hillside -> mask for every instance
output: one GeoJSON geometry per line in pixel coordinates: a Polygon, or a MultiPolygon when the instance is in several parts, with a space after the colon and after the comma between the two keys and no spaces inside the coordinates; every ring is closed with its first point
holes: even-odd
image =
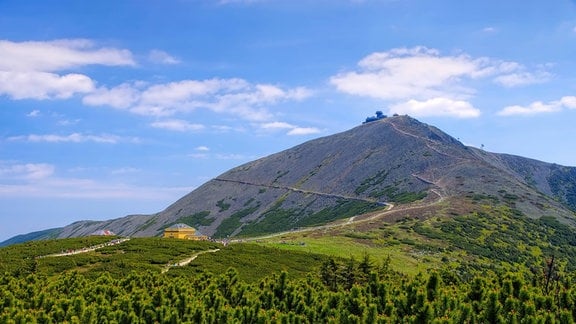
{"type": "MultiPolygon", "coordinates": [[[[180,199],[163,211],[153,215],[133,215],[108,221],[81,221],[62,228],[59,237],[83,236],[101,229],[109,229],[122,236],[159,236],[165,227],[175,223],[186,223],[213,237],[253,236],[321,224],[383,209],[388,205],[427,204],[431,206],[441,200],[487,200],[495,206],[508,206],[524,216],[535,219],[545,216],[551,216],[566,224],[575,225],[576,195],[576,168],[566,167],[511,155],[492,153],[466,146],[438,129],[407,116],[396,116],[363,124],[345,132],[312,140],[278,153],[236,167],[214,178],[180,199]]],[[[452,212],[458,215],[464,215],[475,210],[468,204],[458,204],[461,208],[452,212]]]]}
{"type": "Polygon", "coordinates": [[[377,262],[368,255],[358,260],[331,258],[311,253],[281,251],[249,244],[232,244],[225,247],[216,243],[154,238],[118,239],[91,237],[26,243],[0,249],[0,270],[4,275],[0,277],[0,323],[179,323],[184,322],[205,323],[434,323],[438,322],[479,323],[573,323],[576,318],[576,277],[557,266],[539,268],[532,273],[518,266],[512,271],[495,270],[485,267],[465,275],[448,269],[433,270],[413,276],[406,276],[391,269],[388,261],[377,262]],[[187,265],[178,265],[182,257],[197,259],[187,265]],[[554,275],[547,281],[543,268],[554,275]],[[60,253],[62,249],[69,251],[67,256],[60,253]],[[86,246],[100,246],[95,251],[86,246]]]}

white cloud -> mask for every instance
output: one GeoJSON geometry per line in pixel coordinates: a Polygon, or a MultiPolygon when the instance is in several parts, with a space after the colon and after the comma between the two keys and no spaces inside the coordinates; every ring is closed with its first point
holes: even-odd
{"type": "Polygon", "coordinates": [[[254,157],[244,155],[242,154],[217,154],[214,156],[218,159],[223,160],[244,160],[251,159],[254,157]]]}
{"type": "Polygon", "coordinates": [[[282,122],[271,122],[269,123],[265,123],[261,125],[261,128],[266,129],[292,129],[297,127],[288,123],[282,122]]]}
{"type": "MultiPolygon", "coordinates": [[[[65,178],[57,176],[55,166],[44,163],[24,163],[0,161],[0,197],[31,197],[54,198],[122,199],[129,198],[133,199],[174,200],[195,188],[185,187],[163,187],[157,188],[106,181],[82,178],[65,178]]],[[[141,170],[131,168],[122,168],[110,172],[114,175],[138,172],[141,170]]]]}
{"type": "Polygon", "coordinates": [[[488,26],[488,27],[483,28],[483,30],[482,31],[486,33],[494,33],[498,31],[495,27],[488,26]]]}
{"type": "Polygon", "coordinates": [[[386,52],[374,53],[366,57],[359,62],[359,71],[341,73],[331,78],[330,82],[343,92],[355,95],[366,96],[387,100],[395,100],[411,98],[424,99],[441,96],[458,97],[468,97],[474,90],[460,86],[462,78],[474,78],[482,76],[486,71],[488,65],[485,59],[473,59],[466,55],[450,56],[441,56],[437,50],[420,47],[410,49],[400,48],[386,52]]]}
{"type": "Polygon", "coordinates": [[[61,119],[57,121],[57,124],[61,126],[69,126],[77,124],[79,121],[80,123],[80,119],[61,119]]]}
{"type": "Polygon", "coordinates": [[[222,153],[214,154],[210,154],[206,152],[197,152],[199,153],[194,153],[188,154],[188,157],[190,157],[194,159],[207,159],[228,160],[245,160],[254,159],[254,157],[240,154],[227,153],[229,154],[222,153]]]}
{"type": "Polygon", "coordinates": [[[313,134],[320,133],[320,130],[316,128],[308,127],[295,127],[286,134],[289,135],[308,135],[313,134]]]}
{"type": "Polygon", "coordinates": [[[253,121],[263,121],[272,117],[266,106],[286,101],[299,101],[311,96],[312,92],[305,88],[301,87],[286,89],[271,84],[252,84],[245,80],[236,78],[226,79],[185,80],[174,82],[144,86],[140,84],[129,85],[123,84],[112,89],[100,88],[93,94],[87,95],[82,102],[88,105],[109,105],[113,107],[126,109],[133,113],[150,116],[170,116],[180,113],[186,113],[199,108],[209,109],[215,112],[253,121]]]}
{"type": "Polygon", "coordinates": [[[284,122],[279,122],[278,121],[274,122],[264,123],[260,125],[260,128],[267,130],[283,130],[288,129],[287,135],[306,135],[318,133],[321,131],[316,128],[310,128],[300,127],[284,122]]]}
{"type": "Polygon", "coordinates": [[[9,137],[8,140],[13,141],[38,142],[59,143],[79,143],[90,142],[111,144],[115,144],[121,142],[139,142],[138,138],[124,138],[114,135],[105,134],[103,135],[89,135],[78,133],[71,133],[73,134],[65,135],[48,134],[40,135],[34,134],[19,136],[9,137]]]}
{"type": "Polygon", "coordinates": [[[205,126],[200,124],[193,124],[188,122],[184,120],[174,119],[158,121],[151,124],[152,127],[174,131],[184,132],[191,131],[197,131],[205,129],[205,126]]]}
{"type": "Polygon", "coordinates": [[[169,54],[163,51],[155,49],[156,50],[151,50],[148,57],[150,61],[155,63],[162,64],[166,64],[171,65],[180,63],[180,61],[169,54]]]}
{"type": "Polygon", "coordinates": [[[193,154],[189,154],[188,156],[195,159],[206,159],[210,156],[208,154],[204,153],[191,153],[193,154]]]}
{"type": "Polygon", "coordinates": [[[23,72],[17,71],[0,71],[0,95],[4,94],[16,99],[65,99],[70,97],[77,93],[88,93],[94,90],[94,82],[88,77],[81,74],[72,74],[60,75],[52,73],[27,71],[23,72]]]}
{"type": "Polygon", "coordinates": [[[30,198],[34,197],[49,198],[90,199],[127,199],[165,201],[165,200],[172,201],[193,190],[193,187],[150,187],[120,183],[101,182],[93,179],[61,178],[55,177],[36,182],[0,185],[0,196],[5,197],[25,197],[30,198]]]}
{"type": "Polygon", "coordinates": [[[423,116],[434,115],[447,115],[462,118],[476,117],[480,115],[480,111],[467,102],[477,91],[471,86],[477,79],[490,79],[501,86],[512,87],[545,82],[550,79],[550,74],[541,66],[537,72],[532,72],[519,63],[498,60],[482,57],[475,58],[465,54],[443,55],[437,50],[424,47],[396,48],[389,51],[370,54],[361,60],[356,71],[342,72],[332,77],[329,82],[340,91],[352,95],[369,97],[393,102],[391,107],[423,116]]]}
{"type": "Polygon", "coordinates": [[[62,39],[64,40],[46,41],[13,42],[5,40],[0,40],[0,70],[5,71],[36,71],[51,72],[64,70],[87,65],[128,66],[132,66],[136,64],[130,51],[121,49],[107,48],[97,48],[94,42],[84,39],[62,39]]]}
{"type": "Polygon", "coordinates": [[[431,116],[448,116],[460,118],[474,118],[480,116],[480,110],[474,107],[467,101],[454,100],[446,98],[435,98],[423,101],[411,100],[393,105],[390,109],[391,113],[406,114],[418,117],[431,116]]]}
{"type": "Polygon", "coordinates": [[[206,152],[210,150],[207,146],[199,146],[195,148],[195,150],[200,151],[206,152]]]}
{"type": "Polygon", "coordinates": [[[115,108],[124,109],[128,108],[138,100],[139,96],[139,92],[134,86],[125,83],[111,89],[103,87],[97,89],[93,92],[83,97],[83,103],[92,106],[107,105],[115,108]]]}
{"type": "Polygon", "coordinates": [[[502,116],[525,115],[535,115],[545,113],[551,113],[560,111],[566,108],[569,109],[576,109],[576,96],[565,96],[559,100],[546,103],[539,101],[534,102],[527,106],[522,106],[518,105],[508,106],[503,109],[496,114],[502,116]]]}
{"type": "Polygon", "coordinates": [[[138,173],[142,171],[142,170],[137,168],[131,167],[126,167],[122,168],[116,169],[110,171],[111,174],[114,175],[118,175],[129,174],[138,173]]]}
{"type": "Polygon", "coordinates": [[[40,116],[41,114],[39,110],[33,110],[25,116],[33,118],[35,118],[40,116]]]}
{"type": "Polygon", "coordinates": [[[547,82],[551,79],[552,75],[550,73],[543,71],[539,71],[534,73],[530,72],[523,71],[519,71],[515,73],[501,75],[495,78],[494,81],[496,83],[506,87],[514,87],[547,82]]]}
{"type": "Polygon", "coordinates": [[[6,95],[14,99],[34,99],[38,100],[51,99],[65,99],[77,94],[89,93],[94,91],[95,85],[91,78],[83,74],[73,73],[60,74],[56,71],[64,71],[87,65],[96,65],[117,66],[126,65],[131,66],[136,65],[129,51],[111,48],[98,48],[92,41],[81,39],[71,39],[40,42],[31,41],[27,42],[15,42],[0,40],[0,95],[6,95]]]}
{"type": "Polygon", "coordinates": [[[576,96],[565,96],[560,99],[560,104],[569,109],[576,109],[576,96]]]}
{"type": "Polygon", "coordinates": [[[16,179],[37,180],[49,177],[54,173],[55,168],[53,165],[41,163],[15,164],[10,164],[0,163],[0,179],[16,179]]]}

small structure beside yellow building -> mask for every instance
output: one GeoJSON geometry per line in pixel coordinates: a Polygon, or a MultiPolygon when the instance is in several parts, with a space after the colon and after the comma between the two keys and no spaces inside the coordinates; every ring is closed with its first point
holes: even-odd
{"type": "Polygon", "coordinates": [[[169,227],[164,230],[164,238],[172,238],[192,240],[208,240],[207,236],[200,233],[194,228],[188,225],[182,223],[178,223],[169,227]]]}

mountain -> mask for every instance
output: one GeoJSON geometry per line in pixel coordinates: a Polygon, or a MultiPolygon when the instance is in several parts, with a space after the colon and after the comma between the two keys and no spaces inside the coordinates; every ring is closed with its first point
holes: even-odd
{"type": "Polygon", "coordinates": [[[29,241],[39,240],[43,240],[57,238],[62,228],[54,228],[50,229],[32,232],[27,234],[18,235],[11,238],[0,243],[0,247],[21,243],[29,241]]]}
{"type": "Polygon", "coordinates": [[[163,211],[153,215],[133,215],[107,221],[80,221],[59,229],[58,238],[87,235],[101,229],[107,229],[124,236],[159,236],[166,227],[176,223],[184,223],[197,228],[204,234],[216,237],[250,236],[284,231],[300,227],[321,224],[393,206],[416,204],[420,206],[467,201],[473,203],[460,205],[451,211],[455,215],[470,212],[474,202],[481,201],[509,207],[519,214],[535,219],[550,215],[565,224],[576,225],[576,168],[547,163],[517,156],[493,153],[467,146],[438,129],[408,116],[394,116],[365,123],[347,131],[309,141],[289,149],[236,167],[214,178],[175,202],[163,211]]]}

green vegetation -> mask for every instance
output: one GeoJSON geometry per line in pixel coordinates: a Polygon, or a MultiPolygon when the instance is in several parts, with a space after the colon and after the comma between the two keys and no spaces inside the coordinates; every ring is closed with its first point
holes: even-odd
{"type": "MultiPolygon", "coordinates": [[[[158,322],[375,323],[574,323],[576,319],[576,239],[573,229],[551,216],[531,220],[509,205],[522,198],[502,191],[500,199],[508,205],[490,206],[491,196],[473,195],[469,200],[438,204],[433,210],[423,207],[400,209],[396,217],[368,218],[341,226],[298,232],[289,232],[251,243],[230,243],[227,247],[218,243],[156,238],[134,238],[123,243],[76,255],[37,258],[44,255],[83,248],[111,241],[110,237],[90,237],[73,239],[29,242],[0,249],[0,323],[43,323],[158,322]],[[188,265],[167,267],[197,255],[188,265]],[[463,206],[473,206],[474,212],[455,213],[463,206]]],[[[283,227],[310,226],[361,214],[384,207],[360,201],[343,200],[336,206],[307,216],[306,220],[295,210],[282,210],[281,199],[262,222],[245,223],[243,235],[283,227]]],[[[243,218],[257,211],[256,200],[248,200],[219,230],[225,235],[240,227],[243,218]]],[[[199,222],[210,214],[203,212],[180,219],[199,222]]]]}
{"type": "Polygon", "coordinates": [[[150,217],[150,219],[146,221],[143,225],[139,227],[139,230],[145,230],[151,226],[155,224],[156,224],[157,220],[156,218],[150,217]]]}
{"type": "Polygon", "coordinates": [[[294,219],[302,215],[303,211],[294,209],[282,209],[277,205],[261,215],[261,219],[253,222],[247,223],[245,225],[242,229],[241,235],[244,236],[259,236],[257,235],[272,233],[278,231],[288,230],[294,227],[295,220],[294,219]]]}
{"type": "Polygon", "coordinates": [[[387,261],[377,264],[366,255],[358,261],[352,258],[346,260],[324,259],[318,268],[305,277],[290,278],[289,272],[274,273],[253,282],[243,281],[233,267],[217,274],[202,273],[192,277],[146,272],[133,272],[121,277],[114,277],[105,272],[94,278],[85,277],[77,271],[65,272],[52,277],[33,274],[23,277],[0,277],[0,322],[5,323],[147,323],[178,323],[183,322],[210,323],[467,323],[573,323],[576,319],[576,278],[557,269],[552,265],[543,267],[550,280],[540,272],[484,272],[464,281],[449,271],[441,270],[409,277],[391,270],[387,261]]]}
{"type": "Polygon", "coordinates": [[[304,278],[308,274],[314,271],[328,258],[324,255],[306,252],[294,251],[283,251],[276,248],[272,248],[250,243],[242,244],[235,243],[230,245],[216,253],[205,254],[192,261],[188,267],[183,267],[169,271],[173,275],[190,275],[190,273],[202,273],[221,274],[231,267],[237,270],[239,279],[248,282],[257,282],[267,276],[287,270],[290,278],[304,278]]]}
{"type": "Polygon", "coordinates": [[[218,274],[223,273],[230,267],[237,269],[240,278],[248,282],[252,282],[281,271],[289,271],[292,278],[304,277],[319,266],[326,259],[324,255],[297,251],[287,251],[251,244],[236,243],[225,247],[215,242],[157,238],[134,238],[120,244],[104,247],[94,251],[72,255],[37,258],[46,255],[79,249],[112,241],[110,237],[95,237],[82,239],[69,239],[45,241],[41,245],[33,244],[25,244],[15,245],[0,249],[1,262],[0,267],[0,274],[12,278],[23,278],[32,274],[51,277],[71,271],[77,272],[88,278],[94,279],[104,272],[115,278],[121,278],[135,271],[160,273],[169,264],[175,263],[203,251],[219,249],[218,253],[207,253],[200,255],[186,267],[172,267],[166,275],[175,276],[195,277],[202,273],[218,274]],[[45,247],[34,254],[27,254],[31,249],[38,246],[45,247]]]}
{"type": "Polygon", "coordinates": [[[341,200],[333,207],[326,208],[305,218],[297,222],[295,226],[311,226],[323,224],[339,219],[346,218],[367,213],[384,208],[386,207],[377,203],[373,203],[357,200],[341,200]]]}
{"type": "Polygon", "coordinates": [[[288,230],[299,227],[313,226],[327,223],[336,220],[366,213],[384,208],[386,207],[376,203],[371,203],[358,200],[340,200],[335,206],[323,209],[315,213],[311,214],[305,215],[302,209],[282,209],[281,204],[277,204],[272,208],[263,214],[260,221],[249,223],[244,226],[240,236],[255,236],[288,230]]]}
{"type": "Polygon", "coordinates": [[[533,266],[538,263],[541,256],[562,255],[568,262],[569,269],[576,270],[576,238],[573,229],[559,222],[554,217],[543,217],[539,219],[529,219],[516,210],[504,206],[500,207],[494,207],[484,206],[484,211],[445,219],[431,219],[425,222],[416,222],[412,228],[417,233],[429,238],[444,242],[454,248],[461,249],[472,255],[480,256],[495,261],[523,264],[529,266],[533,266]]]}
{"type": "Polygon", "coordinates": [[[175,223],[183,223],[193,227],[203,226],[207,226],[211,225],[214,220],[215,219],[209,219],[206,217],[210,215],[210,211],[202,211],[197,213],[179,218],[175,223]]]}
{"type": "Polygon", "coordinates": [[[222,221],[220,225],[214,235],[215,238],[223,238],[227,237],[232,234],[235,230],[239,228],[242,224],[240,220],[244,217],[249,215],[255,212],[259,208],[258,204],[257,206],[249,207],[238,211],[234,213],[228,218],[222,221]]]}
{"type": "Polygon", "coordinates": [[[548,179],[551,189],[555,197],[559,198],[560,200],[564,202],[567,206],[576,211],[576,168],[564,167],[558,167],[553,170],[548,179]]]}
{"type": "Polygon", "coordinates": [[[37,266],[38,261],[35,261],[37,257],[56,253],[60,253],[64,251],[78,249],[103,243],[110,241],[111,237],[94,236],[89,237],[53,240],[32,241],[0,248],[0,273],[8,273],[13,276],[17,276],[23,273],[28,273],[34,270],[37,266]]]}
{"type": "Polygon", "coordinates": [[[231,205],[229,203],[225,203],[223,198],[216,203],[217,208],[218,206],[219,208],[219,212],[221,212],[225,211],[229,209],[231,205]]]}
{"type": "Polygon", "coordinates": [[[385,180],[388,175],[388,171],[386,170],[382,170],[373,176],[363,180],[359,187],[355,188],[355,193],[359,195],[363,193],[368,190],[368,189],[381,183],[385,180]]]}
{"type": "Polygon", "coordinates": [[[196,252],[216,248],[221,245],[211,242],[196,242],[184,240],[155,238],[134,238],[121,244],[106,247],[90,252],[58,257],[38,257],[61,252],[76,250],[108,242],[114,239],[109,237],[90,237],[79,239],[69,239],[33,242],[6,247],[0,250],[0,257],[3,261],[0,265],[0,273],[6,273],[12,276],[21,276],[30,273],[40,273],[46,275],[52,275],[71,270],[77,270],[88,276],[96,276],[104,271],[114,275],[123,276],[134,270],[143,271],[159,271],[167,264],[187,257],[196,252]]]}
{"type": "Polygon", "coordinates": [[[415,193],[416,192],[403,192],[405,191],[398,192],[399,188],[391,186],[387,186],[382,190],[376,191],[372,191],[369,196],[371,197],[378,198],[386,197],[388,201],[392,201],[401,204],[405,204],[417,201],[422,199],[426,197],[427,193],[423,191],[415,193]]]}
{"type": "Polygon", "coordinates": [[[284,172],[278,171],[277,170],[277,175],[275,179],[271,182],[274,183],[275,183],[281,178],[289,173],[288,169],[287,171],[282,171],[284,172]]]}

